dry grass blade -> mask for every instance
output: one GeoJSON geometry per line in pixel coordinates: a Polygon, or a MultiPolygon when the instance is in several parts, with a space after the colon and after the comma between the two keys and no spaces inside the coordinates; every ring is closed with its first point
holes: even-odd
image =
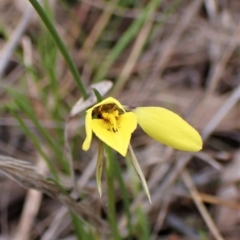
{"type": "Polygon", "coordinates": [[[0,55],[0,60],[1,58],[0,65],[0,79],[2,78],[4,71],[15,49],[27,27],[31,19],[31,17],[33,13],[33,8],[31,7],[29,7],[26,12],[16,29],[10,41],[8,42],[3,50],[0,55]]]}
{"type": "Polygon", "coordinates": [[[226,65],[228,62],[234,51],[238,45],[238,42],[235,41],[235,39],[238,35],[239,37],[239,26],[237,26],[235,32],[230,40],[219,61],[214,64],[213,65],[211,72],[210,70],[209,79],[206,80],[209,82],[209,86],[207,89],[207,94],[209,94],[213,93],[217,86],[218,82],[223,74],[225,70],[226,65]]]}
{"type": "MultiPolygon", "coordinates": [[[[43,233],[41,240],[46,240],[57,239],[57,235],[59,231],[60,226],[62,222],[68,214],[68,209],[65,207],[61,207],[58,212],[55,216],[51,224],[47,230],[43,233]]],[[[61,228],[62,230],[62,227],[61,228]]]]}
{"type": "Polygon", "coordinates": [[[158,215],[154,228],[154,233],[155,233],[152,238],[151,240],[157,240],[157,237],[158,233],[162,227],[163,224],[167,214],[168,214],[169,204],[170,206],[172,195],[172,187],[168,192],[162,204],[161,210],[158,215]]]}
{"type": "Polygon", "coordinates": [[[125,84],[129,78],[140,55],[148,37],[150,32],[151,31],[153,22],[149,20],[145,24],[142,28],[136,40],[132,50],[130,54],[116,83],[112,92],[113,95],[118,95],[122,90],[125,84]]]}
{"type": "Polygon", "coordinates": [[[219,205],[235,209],[239,211],[240,211],[240,204],[236,202],[225,200],[218,197],[213,196],[208,194],[203,193],[199,193],[199,195],[201,198],[203,202],[219,205]]]}
{"type": "Polygon", "coordinates": [[[87,57],[97,41],[100,35],[109,21],[113,12],[114,12],[116,2],[118,1],[116,0],[108,4],[104,4],[104,10],[96,22],[96,23],[93,28],[85,42],[82,49],[82,52],[84,56],[84,60],[86,56],[87,57]]]}
{"type": "Polygon", "coordinates": [[[204,140],[206,140],[216,127],[222,120],[230,111],[237,102],[239,101],[240,97],[240,85],[239,85],[225,102],[222,106],[216,113],[208,123],[205,127],[202,132],[202,136],[204,140]]]}
{"type": "Polygon", "coordinates": [[[58,194],[62,193],[61,192],[59,188],[57,187],[55,183],[44,179],[40,174],[38,174],[34,166],[33,166],[27,162],[13,158],[0,155],[0,171],[4,174],[20,184],[21,185],[26,188],[31,188],[36,189],[49,195],[54,198],[56,198],[58,194]]]}
{"type": "Polygon", "coordinates": [[[207,154],[203,152],[199,152],[199,153],[194,154],[195,156],[209,164],[214,168],[220,171],[223,169],[222,165],[219,163],[213,158],[208,154],[207,154]]]}
{"type": "Polygon", "coordinates": [[[224,240],[217,228],[211,217],[203,203],[202,204],[201,198],[190,176],[187,171],[188,170],[186,170],[182,172],[182,177],[185,184],[189,190],[192,197],[197,207],[206,223],[214,237],[218,240],[224,240]]]}
{"type": "Polygon", "coordinates": [[[188,9],[185,9],[185,13],[182,18],[180,22],[176,26],[176,27],[173,31],[172,35],[167,39],[165,43],[163,43],[163,47],[164,51],[160,53],[159,54],[158,59],[155,60],[157,63],[154,70],[151,74],[150,79],[162,74],[163,70],[166,68],[167,64],[171,57],[173,52],[173,50],[180,38],[182,34],[187,27],[190,23],[190,22],[195,15],[201,5],[202,1],[203,0],[198,0],[194,1],[191,1],[193,2],[189,5],[188,9]]]}
{"type": "Polygon", "coordinates": [[[53,198],[57,199],[66,206],[73,212],[83,219],[91,222],[97,229],[101,229],[101,232],[106,233],[108,232],[108,228],[105,222],[100,219],[91,211],[91,207],[86,204],[77,202],[76,200],[68,196],[63,194],[61,190],[54,182],[47,180],[41,175],[37,173],[36,169],[32,165],[27,162],[13,158],[0,155],[0,170],[2,173],[18,183],[27,189],[32,188],[47,194],[53,198]]]}
{"type": "MultiPolygon", "coordinates": [[[[15,240],[22,239],[28,240],[30,237],[30,233],[34,223],[36,217],[40,208],[41,203],[42,201],[42,197],[43,193],[39,191],[33,189],[29,189],[26,196],[24,205],[23,209],[19,223],[18,228],[15,235],[15,240]]],[[[39,173],[44,174],[47,172],[47,167],[43,159],[39,156],[38,157],[38,161],[36,166],[37,168],[39,173]]]]}

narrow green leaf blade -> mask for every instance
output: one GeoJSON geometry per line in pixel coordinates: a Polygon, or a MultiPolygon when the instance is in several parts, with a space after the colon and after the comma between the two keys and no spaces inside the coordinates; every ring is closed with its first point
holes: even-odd
{"type": "Polygon", "coordinates": [[[130,160],[136,172],[139,177],[146,194],[147,194],[148,198],[151,204],[151,199],[147,184],[143,173],[139,164],[135,155],[131,146],[130,144],[129,147],[128,151],[127,156],[130,160]]]}

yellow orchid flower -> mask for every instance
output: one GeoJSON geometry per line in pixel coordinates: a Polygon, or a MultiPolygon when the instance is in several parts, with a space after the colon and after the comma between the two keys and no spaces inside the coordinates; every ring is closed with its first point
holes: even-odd
{"type": "Polygon", "coordinates": [[[86,131],[86,138],[82,147],[86,152],[90,147],[93,131],[101,141],[99,145],[96,173],[96,177],[98,190],[101,197],[101,180],[103,165],[103,142],[118,152],[124,157],[127,155],[130,160],[142,183],[144,189],[151,203],[150,195],[147,184],[141,169],[133,151],[130,145],[131,134],[136,128],[138,123],[147,134],[157,141],[179,150],[194,152],[201,150],[202,146],[202,140],[198,132],[179,116],[176,114],[166,109],[157,107],[140,107],[136,108],[131,111],[126,111],[119,101],[111,97],[110,97],[96,104],[91,108],[86,111],[85,125],[86,131]]]}
{"type": "Polygon", "coordinates": [[[90,146],[92,138],[92,130],[99,139],[121,154],[121,155],[126,156],[127,151],[131,137],[132,132],[136,129],[137,125],[137,119],[135,115],[131,112],[126,112],[121,104],[115,99],[110,97],[95,105],[91,108],[87,110],[86,115],[85,123],[86,133],[86,138],[83,144],[83,150],[88,150],[90,146]]]}
{"type": "Polygon", "coordinates": [[[96,104],[86,112],[85,126],[86,130],[86,138],[83,144],[83,150],[89,150],[92,138],[92,132],[94,132],[99,139],[121,154],[122,156],[126,156],[128,147],[129,146],[132,132],[136,129],[138,123],[145,132],[151,137],[157,141],[179,150],[193,152],[201,151],[202,145],[202,139],[197,131],[178,115],[166,109],[158,107],[138,107],[130,112],[126,112],[124,108],[119,101],[111,97],[110,97],[96,104]]]}

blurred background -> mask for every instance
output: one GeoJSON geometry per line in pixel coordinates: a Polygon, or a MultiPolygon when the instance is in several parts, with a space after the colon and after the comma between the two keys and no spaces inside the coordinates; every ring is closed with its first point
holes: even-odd
{"type": "Polygon", "coordinates": [[[115,222],[117,228],[114,233],[108,218],[108,198],[105,172],[102,180],[103,194],[100,199],[96,186],[95,173],[97,142],[95,137],[89,152],[82,152],[82,143],[85,138],[84,111],[70,117],[70,112],[82,96],[78,86],[54,40],[35,10],[27,0],[0,0],[0,7],[0,195],[0,239],[29,240],[79,239],[170,240],[208,240],[213,239],[240,240],[240,148],[239,119],[240,111],[238,101],[240,97],[240,0],[111,0],[50,0],[41,2],[42,8],[55,27],[75,64],[85,86],[89,89],[91,84],[102,83],[104,88],[108,79],[113,85],[107,95],[117,98],[122,104],[130,106],[161,106],[178,113],[201,133],[204,141],[204,147],[201,152],[194,154],[183,153],[157,143],[138,129],[133,134],[131,143],[146,178],[152,199],[150,204],[136,174],[126,160],[118,155],[114,155],[117,164],[114,182],[115,196],[114,206],[116,211],[115,222]],[[72,190],[70,173],[73,168],[77,191],[72,190]],[[74,162],[69,169],[69,159],[74,162]]]}

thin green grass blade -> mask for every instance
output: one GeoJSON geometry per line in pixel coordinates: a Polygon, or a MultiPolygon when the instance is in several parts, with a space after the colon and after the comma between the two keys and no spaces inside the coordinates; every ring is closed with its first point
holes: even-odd
{"type": "Polygon", "coordinates": [[[133,229],[131,221],[130,204],[128,192],[124,182],[120,167],[118,161],[117,162],[115,158],[113,162],[116,175],[116,179],[117,179],[119,186],[123,199],[124,208],[127,218],[128,224],[127,222],[128,226],[129,235],[131,236],[133,231],[133,229]]]}
{"type": "Polygon", "coordinates": [[[41,143],[34,133],[31,132],[28,127],[24,122],[19,115],[14,109],[10,108],[9,109],[11,113],[16,119],[19,123],[19,124],[22,129],[32,142],[39,153],[43,158],[46,162],[48,166],[49,169],[53,175],[56,181],[58,182],[59,179],[58,174],[56,170],[51,161],[45,153],[41,146],[41,143]]]}
{"type": "Polygon", "coordinates": [[[71,217],[75,233],[76,236],[78,240],[85,240],[89,239],[88,236],[88,235],[85,230],[83,226],[83,224],[81,220],[73,213],[71,211],[71,217]]]}
{"type": "Polygon", "coordinates": [[[117,219],[116,215],[115,202],[115,196],[114,181],[115,171],[113,163],[114,159],[113,152],[111,148],[105,145],[106,156],[107,174],[107,180],[108,204],[108,219],[110,224],[113,237],[114,240],[121,240],[116,219],[117,219]]]}
{"type": "Polygon", "coordinates": [[[103,142],[99,140],[98,147],[98,154],[96,170],[96,175],[97,187],[101,198],[102,194],[101,183],[102,173],[104,162],[104,146],[103,142]]]}
{"type": "Polygon", "coordinates": [[[130,144],[129,147],[128,151],[127,156],[131,162],[137,174],[138,175],[143,187],[146,194],[147,195],[150,202],[151,204],[151,199],[147,184],[143,173],[137,159],[131,146],[130,144]]]}
{"type": "Polygon", "coordinates": [[[139,240],[143,240],[150,239],[151,237],[149,225],[146,214],[145,214],[141,208],[138,208],[137,210],[138,224],[137,229],[139,229],[138,233],[139,237],[139,240]]]}
{"type": "MultiPolygon", "coordinates": [[[[64,110],[61,104],[61,98],[59,88],[60,90],[60,81],[58,77],[58,71],[57,67],[58,61],[57,62],[58,56],[58,50],[56,45],[51,35],[47,29],[43,26],[42,32],[39,38],[36,39],[37,43],[37,48],[40,55],[40,61],[42,69],[41,70],[44,74],[48,81],[43,90],[39,88],[39,98],[41,99],[42,105],[47,106],[47,109],[54,121],[62,121],[63,116],[62,118],[61,114],[64,110]],[[51,102],[51,104],[48,103],[51,102]]],[[[54,19],[53,14],[45,0],[44,2],[44,8],[51,21],[54,19]]],[[[43,74],[39,73],[38,77],[33,84],[38,85],[42,85],[43,78],[39,77],[43,74]]],[[[63,130],[59,128],[55,130],[58,139],[62,139],[63,134],[63,130]]]]}
{"type": "Polygon", "coordinates": [[[9,88],[7,88],[8,93],[14,98],[14,101],[21,111],[25,113],[31,120],[34,124],[35,126],[38,130],[43,136],[47,142],[50,148],[51,148],[58,158],[60,164],[67,174],[70,174],[69,164],[67,160],[65,158],[62,150],[54,141],[51,135],[50,134],[41,124],[34,113],[34,111],[31,107],[27,99],[21,94],[20,94],[13,89],[9,88]]]}
{"type": "Polygon", "coordinates": [[[44,11],[40,4],[39,4],[37,0],[29,0],[29,1],[35,9],[36,11],[39,15],[46,27],[49,31],[55,42],[63,56],[68,66],[69,70],[70,70],[79,89],[79,90],[85,100],[88,96],[87,92],[82,80],[74,63],[70,56],[70,55],[61,38],[60,37],[51,21],[49,19],[47,15],[44,11]]]}

